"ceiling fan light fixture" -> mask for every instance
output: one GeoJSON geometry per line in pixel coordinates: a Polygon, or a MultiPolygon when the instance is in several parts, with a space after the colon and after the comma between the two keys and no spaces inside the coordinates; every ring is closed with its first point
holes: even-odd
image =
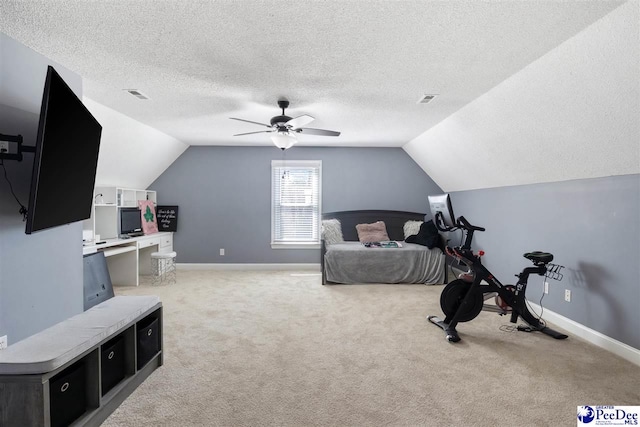
{"type": "Polygon", "coordinates": [[[287,132],[277,132],[276,134],[271,136],[272,141],[276,147],[281,148],[279,149],[285,150],[291,147],[297,143],[297,139],[292,135],[287,132]]]}
{"type": "Polygon", "coordinates": [[[276,147],[286,150],[298,142],[296,136],[299,133],[311,135],[328,136],[340,137],[340,132],[323,129],[308,128],[302,127],[315,120],[311,115],[304,114],[294,118],[285,115],[285,109],[289,104],[288,100],[280,99],[277,104],[282,110],[282,115],[278,116],[272,117],[269,124],[262,123],[244,119],[232,117],[230,119],[254,124],[266,127],[270,130],[257,131],[255,132],[246,132],[233,135],[236,136],[242,136],[260,133],[270,133],[272,141],[276,147]]]}

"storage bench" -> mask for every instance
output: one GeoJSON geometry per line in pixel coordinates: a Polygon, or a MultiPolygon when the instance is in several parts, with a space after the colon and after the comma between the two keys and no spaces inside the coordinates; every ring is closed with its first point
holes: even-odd
{"type": "Polygon", "coordinates": [[[162,304],[157,296],[116,296],[81,313],[8,347],[0,352],[0,425],[41,426],[47,427],[100,425],[144,379],[162,364],[162,304]]]}

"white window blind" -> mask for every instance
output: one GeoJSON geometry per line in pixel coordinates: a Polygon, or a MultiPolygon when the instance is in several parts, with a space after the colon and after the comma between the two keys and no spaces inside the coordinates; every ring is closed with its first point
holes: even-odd
{"type": "Polygon", "coordinates": [[[274,161],[272,163],[272,247],[290,247],[297,244],[301,246],[315,246],[320,244],[321,187],[321,161],[274,161]]]}

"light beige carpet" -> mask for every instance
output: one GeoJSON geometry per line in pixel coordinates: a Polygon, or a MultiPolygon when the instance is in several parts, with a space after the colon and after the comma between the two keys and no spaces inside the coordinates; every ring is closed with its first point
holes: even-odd
{"type": "Polygon", "coordinates": [[[540,333],[504,332],[501,325],[511,325],[506,318],[485,311],[472,321],[458,325],[462,341],[453,345],[445,341],[443,331],[425,320],[428,314],[441,314],[439,296],[443,286],[405,285],[345,285],[323,286],[319,275],[294,275],[290,272],[178,271],[178,284],[160,287],[116,288],[116,295],[160,295],[164,308],[164,363],[105,421],[104,426],[571,426],[575,426],[577,405],[640,405],[640,367],[574,337],[560,342],[540,333]]]}

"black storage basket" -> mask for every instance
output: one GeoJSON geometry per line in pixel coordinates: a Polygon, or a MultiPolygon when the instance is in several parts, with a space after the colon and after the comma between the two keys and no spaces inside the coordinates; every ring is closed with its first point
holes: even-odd
{"type": "Polygon", "coordinates": [[[125,366],[125,352],[124,337],[121,335],[114,338],[101,346],[101,391],[103,396],[116,385],[125,378],[126,373],[125,366]]]}
{"type": "Polygon", "coordinates": [[[52,427],[60,427],[67,426],[77,419],[86,412],[86,374],[84,361],[80,361],[61,372],[49,380],[50,404],[50,418],[52,427]]]}
{"type": "Polygon", "coordinates": [[[159,328],[160,324],[158,318],[154,316],[149,316],[137,324],[137,369],[140,369],[160,351],[160,333],[159,328]]]}

